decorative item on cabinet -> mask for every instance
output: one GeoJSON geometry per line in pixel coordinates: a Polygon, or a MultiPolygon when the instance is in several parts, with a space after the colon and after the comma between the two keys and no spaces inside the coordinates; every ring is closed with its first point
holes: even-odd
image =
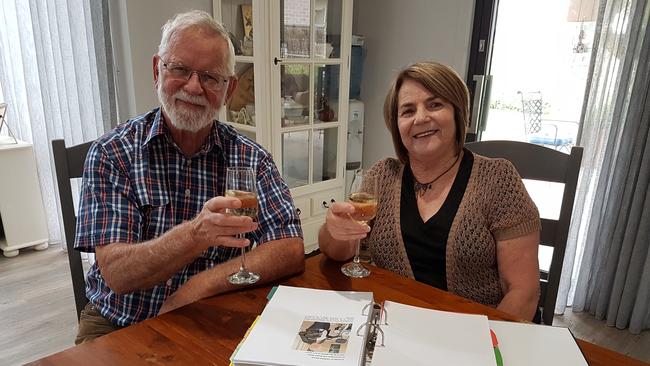
{"type": "Polygon", "coordinates": [[[249,104],[253,104],[255,102],[254,83],[254,68],[252,64],[239,73],[237,86],[228,104],[228,110],[238,112],[249,104]]]}
{"type": "Polygon", "coordinates": [[[252,56],[253,54],[253,40],[248,38],[243,38],[245,39],[240,40],[241,52],[243,56],[252,56]]]}
{"type": "Polygon", "coordinates": [[[241,7],[243,28],[244,30],[244,39],[240,40],[241,48],[242,55],[247,56],[253,56],[253,29],[252,8],[251,4],[242,4],[241,7]]]}
{"type": "Polygon", "coordinates": [[[254,115],[252,115],[248,112],[247,108],[241,108],[238,112],[236,111],[231,111],[231,118],[233,122],[241,124],[246,125],[254,126],[255,124],[254,115]]]}
{"type": "Polygon", "coordinates": [[[235,36],[232,32],[228,32],[230,40],[232,44],[234,49],[235,55],[242,55],[242,51],[240,45],[240,44],[235,36]]]}
{"type": "Polygon", "coordinates": [[[326,122],[333,121],[335,116],[335,112],[334,111],[330,106],[327,96],[322,96],[320,99],[320,106],[318,114],[318,119],[321,121],[326,122]]]}

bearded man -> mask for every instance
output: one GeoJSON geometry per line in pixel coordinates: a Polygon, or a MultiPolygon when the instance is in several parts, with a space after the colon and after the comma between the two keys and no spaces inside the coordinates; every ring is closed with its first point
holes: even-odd
{"type": "Polygon", "coordinates": [[[302,232],[287,185],[282,179],[269,153],[257,144],[215,118],[236,88],[234,51],[226,29],[205,12],[192,11],[176,15],[163,26],[158,53],[153,56],[153,79],[161,107],[129,120],[95,141],[89,151],[84,171],[75,246],[77,250],[96,253],[96,261],[86,276],[86,292],[89,302],[81,314],[77,344],[206,297],[238,288],[228,282],[227,277],[239,269],[239,249],[253,242],[259,245],[247,255],[247,266],[265,282],[302,271],[304,267],[302,232]],[[248,217],[228,215],[225,210],[241,207],[241,200],[224,196],[226,167],[251,167],[255,173],[259,205],[257,223],[248,217]],[[239,233],[246,233],[246,238],[235,238],[239,233]]]}

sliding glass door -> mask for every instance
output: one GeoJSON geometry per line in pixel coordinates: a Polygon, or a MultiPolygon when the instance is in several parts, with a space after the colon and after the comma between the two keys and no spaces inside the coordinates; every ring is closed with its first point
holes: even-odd
{"type": "Polygon", "coordinates": [[[510,140],[525,141],[567,152],[576,144],[587,76],[591,57],[591,47],[595,26],[598,0],[497,0],[483,1],[477,0],[468,83],[472,93],[472,113],[471,140],[510,140]]]}

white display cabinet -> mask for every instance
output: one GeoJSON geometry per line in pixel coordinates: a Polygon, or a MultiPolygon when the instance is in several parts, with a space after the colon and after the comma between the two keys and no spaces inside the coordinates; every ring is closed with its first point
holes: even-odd
{"type": "Polygon", "coordinates": [[[236,49],[236,71],[240,80],[239,87],[219,118],[255,140],[271,152],[282,175],[289,186],[301,219],[305,240],[305,251],[309,252],[317,248],[317,234],[329,204],[344,199],[350,56],[353,0],[220,0],[213,2],[215,18],[221,20],[229,31],[236,49]]]}

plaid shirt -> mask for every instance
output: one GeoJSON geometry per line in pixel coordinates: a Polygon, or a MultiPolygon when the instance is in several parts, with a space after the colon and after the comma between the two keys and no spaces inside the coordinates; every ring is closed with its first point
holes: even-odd
{"type": "MultiPolygon", "coordinates": [[[[173,140],[158,108],[130,120],[98,139],[89,150],[84,169],[75,247],[80,251],[94,252],[95,247],[118,242],[136,244],[159,236],[182,222],[193,219],[200,211],[206,201],[215,196],[223,196],[225,191],[225,172],[227,166],[251,166],[257,173],[257,187],[259,203],[259,229],[246,235],[250,240],[259,244],[285,238],[302,236],[299,219],[295,212],[291,196],[274,163],[270,154],[259,145],[223,123],[214,123],[211,133],[199,152],[190,158],[185,157],[173,140]]],[[[194,275],[239,255],[239,248],[211,247],[165,282],[148,289],[120,296],[108,288],[96,263],[89,270],[86,281],[86,296],[103,316],[120,326],[130,325],[156,315],[165,299],[194,275]]]]}

